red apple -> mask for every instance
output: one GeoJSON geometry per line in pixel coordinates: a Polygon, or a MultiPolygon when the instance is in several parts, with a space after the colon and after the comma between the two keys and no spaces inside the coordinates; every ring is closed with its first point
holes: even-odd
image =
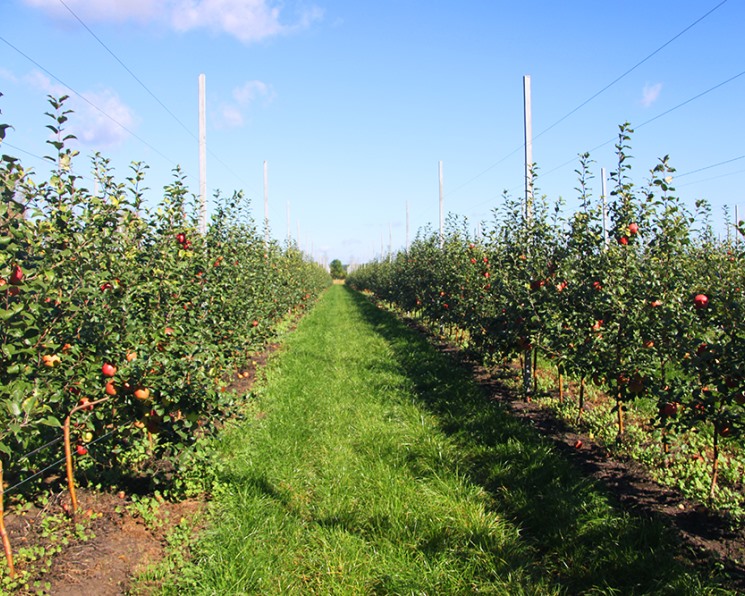
{"type": "Polygon", "coordinates": [[[660,412],[663,417],[673,417],[677,415],[678,411],[679,404],[676,402],[667,402],[661,407],[660,412]]]}
{"type": "Polygon", "coordinates": [[[709,297],[704,294],[697,294],[694,298],[694,307],[697,309],[701,309],[707,306],[709,302],[709,297]]]}
{"type": "Polygon", "coordinates": [[[181,244],[185,244],[187,240],[186,237],[187,236],[183,233],[178,233],[177,235],[176,233],[176,238],[180,245],[181,244]]]}
{"type": "Polygon", "coordinates": [[[109,363],[104,363],[101,370],[102,370],[102,374],[106,377],[111,377],[115,376],[117,371],[116,367],[109,363]]]}
{"type": "Polygon", "coordinates": [[[86,455],[88,452],[87,448],[84,445],[81,444],[77,445],[76,450],[77,455],[82,456],[86,455]]]}
{"type": "Polygon", "coordinates": [[[633,223],[629,224],[628,229],[629,234],[634,235],[638,233],[639,229],[639,227],[637,223],[633,223]]]}
{"type": "Polygon", "coordinates": [[[135,398],[139,400],[144,401],[148,400],[150,396],[150,389],[143,387],[137,387],[134,392],[135,398]]]}
{"type": "Polygon", "coordinates": [[[23,282],[24,274],[20,266],[14,264],[11,274],[9,278],[9,283],[13,285],[19,285],[23,282]]]}
{"type": "Polygon", "coordinates": [[[624,245],[628,245],[628,238],[625,236],[621,236],[618,240],[619,244],[624,245]]]}
{"type": "Polygon", "coordinates": [[[51,367],[55,366],[61,362],[60,356],[55,354],[53,355],[47,355],[42,355],[42,361],[44,366],[51,367]]]}

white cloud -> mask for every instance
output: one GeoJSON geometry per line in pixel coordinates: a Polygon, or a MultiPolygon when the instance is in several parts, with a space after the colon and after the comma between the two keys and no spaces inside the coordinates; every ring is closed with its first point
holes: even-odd
{"type": "Polygon", "coordinates": [[[247,106],[257,99],[262,98],[269,102],[274,99],[275,93],[272,86],[261,81],[253,80],[247,82],[233,90],[233,96],[240,106],[247,106]]]}
{"type": "MultiPolygon", "coordinates": [[[[163,18],[168,3],[157,0],[65,0],[65,4],[79,17],[85,21],[108,21],[115,22],[134,21],[143,23],[163,18]]],[[[74,18],[68,9],[58,0],[23,0],[25,4],[43,11],[56,18],[67,19],[74,18]]]]}
{"type": "Polygon", "coordinates": [[[119,97],[115,92],[109,89],[105,89],[101,91],[83,93],[83,95],[91,104],[85,103],[72,124],[73,131],[81,142],[97,149],[118,145],[128,138],[130,134],[126,129],[132,130],[136,123],[133,111],[119,97]],[[92,106],[97,106],[98,110],[92,106]]]}
{"type": "Polygon", "coordinates": [[[5,68],[0,67],[0,78],[7,81],[11,83],[17,83],[18,79],[15,74],[15,73],[5,68]]]}
{"type": "Polygon", "coordinates": [[[220,103],[215,123],[218,128],[236,128],[244,126],[246,122],[246,114],[254,103],[259,100],[263,100],[265,105],[269,103],[276,97],[276,93],[271,85],[257,80],[251,80],[233,89],[232,94],[233,101],[220,103]]]}
{"type": "Polygon", "coordinates": [[[171,18],[172,24],[177,30],[186,31],[201,28],[206,28],[218,32],[225,32],[235,37],[244,43],[256,41],[282,33],[284,28],[279,22],[280,8],[271,8],[265,0],[179,0],[177,10],[172,11],[171,18]]]}
{"type": "Polygon", "coordinates": [[[23,76],[23,81],[32,87],[55,97],[60,97],[64,95],[70,95],[71,93],[68,88],[60,84],[52,82],[52,80],[41,72],[35,70],[23,76]]]}
{"type": "Polygon", "coordinates": [[[244,126],[244,116],[240,109],[236,106],[227,104],[221,106],[218,119],[218,126],[221,128],[236,128],[244,126]]]}
{"type": "MultiPolygon", "coordinates": [[[[284,5],[276,0],[66,0],[66,4],[82,21],[115,22],[135,21],[141,23],[159,23],[181,32],[203,29],[230,35],[244,43],[252,43],[274,36],[292,33],[309,27],[324,16],[320,8],[313,6],[299,10],[293,23],[282,20],[284,5]]],[[[75,19],[59,0],[23,0],[27,5],[45,12],[56,18],[75,19]]]]}
{"type": "Polygon", "coordinates": [[[106,88],[101,90],[81,92],[82,98],[38,71],[33,71],[22,77],[25,83],[56,98],[66,95],[71,96],[65,104],[65,108],[73,111],[65,125],[67,133],[75,135],[79,142],[96,149],[104,148],[117,145],[124,141],[130,134],[125,128],[131,130],[136,124],[136,118],[131,108],[125,104],[113,90],[106,88]]]}
{"type": "Polygon", "coordinates": [[[657,83],[653,85],[645,84],[642,93],[641,105],[645,107],[650,107],[658,99],[662,89],[662,83],[657,83]]]}

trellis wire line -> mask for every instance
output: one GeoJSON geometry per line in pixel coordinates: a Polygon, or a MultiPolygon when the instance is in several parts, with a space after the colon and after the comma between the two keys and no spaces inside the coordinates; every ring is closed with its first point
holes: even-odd
{"type": "MultiPolygon", "coordinates": [[[[67,460],[64,457],[46,467],[5,490],[4,493],[6,494],[33,480],[48,471],[58,466],[67,460]]],[[[98,442],[111,435],[119,431],[115,429],[88,443],[89,445],[93,445],[98,442]]]]}

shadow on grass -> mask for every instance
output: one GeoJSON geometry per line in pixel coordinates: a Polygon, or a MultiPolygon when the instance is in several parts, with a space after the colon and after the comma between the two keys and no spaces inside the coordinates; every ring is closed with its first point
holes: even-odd
{"type": "Polygon", "coordinates": [[[562,589],[570,593],[680,593],[698,594],[716,591],[722,580],[714,569],[693,568],[679,559],[679,547],[671,532],[659,521],[630,514],[613,505],[608,494],[576,468],[533,428],[508,413],[476,384],[466,368],[436,350],[422,335],[373,305],[363,296],[345,287],[367,322],[390,344],[401,368],[411,380],[422,405],[438,418],[441,430],[453,439],[462,453],[465,469],[461,468],[471,481],[483,487],[491,497],[493,510],[517,524],[523,537],[538,554],[536,573],[550,578],[562,589]]]}

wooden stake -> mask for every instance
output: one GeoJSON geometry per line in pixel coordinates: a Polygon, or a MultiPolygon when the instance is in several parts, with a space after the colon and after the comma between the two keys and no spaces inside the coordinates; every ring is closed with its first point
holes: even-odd
{"type": "Polygon", "coordinates": [[[71,514],[73,522],[75,522],[78,505],[75,487],[72,454],[70,439],[70,422],[73,414],[84,409],[89,409],[99,404],[109,400],[110,396],[91,402],[76,405],[70,412],[65,419],[63,426],[63,437],[66,465],[66,471],[69,491],[71,498],[71,514]]]}
{"type": "Polygon", "coordinates": [[[71,446],[70,441],[70,422],[72,414],[77,408],[77,405],[66,418],[63,426],[64,446],[68,487],[71,499],[71,513],[73,521],[75,521],[76,513],[78,508],[78,504],[76,494],[71,446]]]}
{"type": "Polygon", "coordinates": [[[0,458],[0,536],[2,539],[3,547],[9,571],[9,575],[11,579],[15,578],[15,571],[12,550],[8,534],[5,527],[4,518],[4,499],[3,468],[2,461],[0,458]]]}

